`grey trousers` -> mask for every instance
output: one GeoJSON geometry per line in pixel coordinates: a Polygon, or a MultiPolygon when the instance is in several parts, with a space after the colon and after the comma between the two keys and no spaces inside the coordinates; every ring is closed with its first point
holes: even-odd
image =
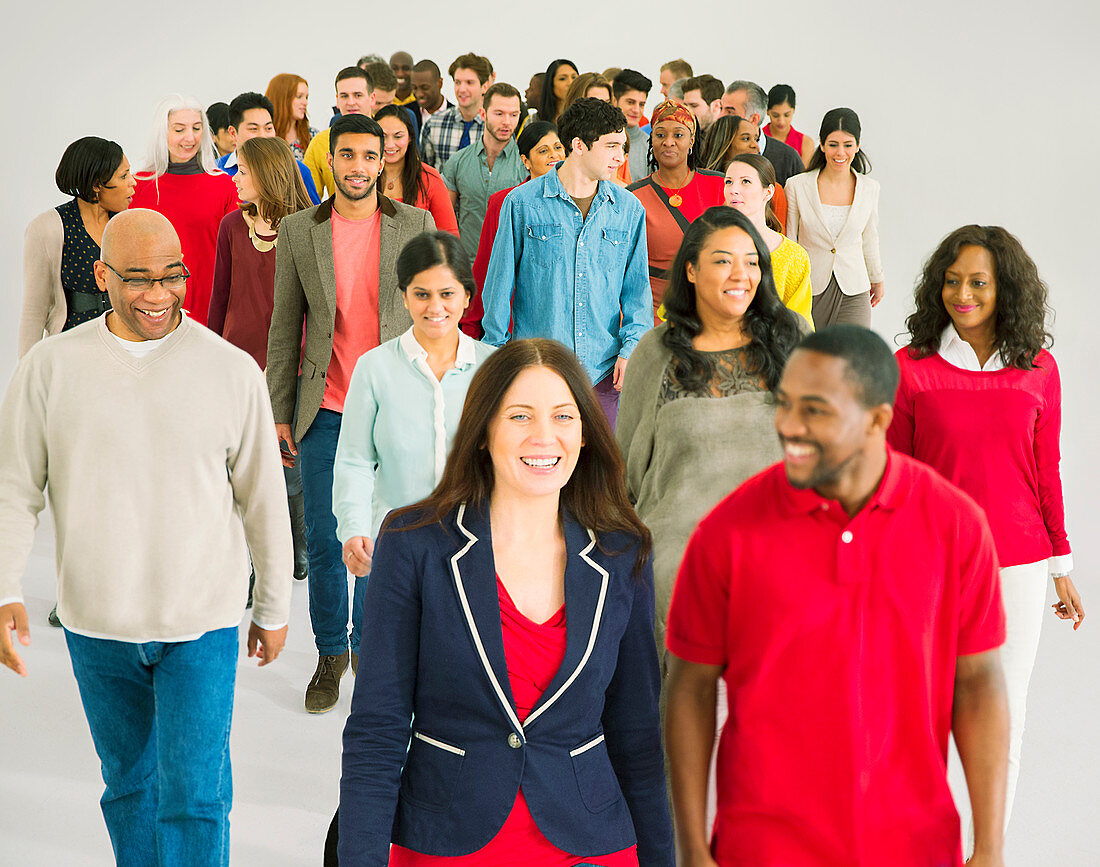
{"type": "Polygon", "coordinates": [[[826,288],[820,295],[812,296],[812,315],[816,331],[837,324],[854,324],[869,328],[871,313],[870,292],[862,292],[856,295],[845,295],[841,290],[833,274],[826,288]]]}

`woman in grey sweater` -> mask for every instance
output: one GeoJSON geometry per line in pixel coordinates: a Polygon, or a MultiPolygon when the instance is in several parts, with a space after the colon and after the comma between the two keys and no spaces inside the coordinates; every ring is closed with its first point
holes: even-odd
{"type": "Polygon", "coordinates": [[[787,358],[805,331],[801,318],[787,309],[776,294],[767,246],[749,220],[731,207],[709,208],[690,226],[671,269],[664,301],[668,321],[645,334],[632,356],[622,392],[616,435],[626,463],[628,493],[639,516],[653,532],[657,646],[663,650],[665,623],[676,574],[688,540],[697,523],[727,494],[781,457],[773,425],[774,402],[772,394],[787,358]]]}

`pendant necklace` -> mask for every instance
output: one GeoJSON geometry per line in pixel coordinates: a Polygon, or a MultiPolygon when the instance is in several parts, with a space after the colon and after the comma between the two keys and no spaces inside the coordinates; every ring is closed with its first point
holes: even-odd
{"type": "MultiPolygon", "coordinates": [[[[669,196],[669,204],[678,209],[683,203],[683,199],[680,193],[691,182],[692,173],[689,172],[688,181],[678,189],[671,190],[669,196]]],[[[659,184],[663,187],[667,186],[662,181],[658,170],[655,174],[659,184]]]]}

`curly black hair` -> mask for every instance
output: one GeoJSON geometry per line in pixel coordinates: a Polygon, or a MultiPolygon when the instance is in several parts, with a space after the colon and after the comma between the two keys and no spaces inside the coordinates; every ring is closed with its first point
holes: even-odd
{"type": "Polygon", "coordinates": [[[915,310],[906,320],[910,357],[920,359],[939,352],[941,333],[952,322],[942,298],[945,272],[957,260],[963,246],[976,246],[987,249],[993,261],[996,287],[995,338],[994,349],[998,351],[1005,366],[1025,370],[1034,368],[1034,360],[1041,350],[1052,345],[1052,338],[1045,325],[1049,311],[1047,286],[1040,278],[1035,264],[1016,237],[1000,226],[981,226],[971,224],[957,229],[946,236],[925,263],[915,289],[915,310]]]}
{"type": "Polygon", "coordinates": [[[669,327],[661,339],[672,354],[673,375],[686,390],[702,394],[708,393],[714,373],[714,361],[710,356],[695,349],[691,340],[703,330],[697,310],[695,287],[687,278],[686,263],[697,265],[703,247],[713,232],[732,227],[740,228],[750,236],[757,251],[761,275],[754,297],[743,318],[752,340],[745,348],[747,370],[762,378],[769,390],[776,388],[788,357],[802,337],[800,318],[782,303],[775,288],[769,250],[750,220],[738,211],[725,206],[710,207],[690,225],[669,272],[669,283],[663,299],[669,327]]]}

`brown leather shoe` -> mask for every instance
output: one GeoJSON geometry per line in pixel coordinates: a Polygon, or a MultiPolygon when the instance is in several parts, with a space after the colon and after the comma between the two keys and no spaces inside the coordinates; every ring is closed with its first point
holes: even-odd
{"type": "Polygon", "coordinates": [[[305,709],[311,713],[323,713],[332,709],[338,703],[340,680],[348,668],[349,658],[349,651],[345,650],[341,655],[320,655],[314,675],[305,691],[305,709]]]}
{"type": "Polygon", "coordinates": [[[353,676],[357,676],[357,670],[359,659],[359,654],[356,652],[351,652],[351,661],[350,663],[353,674],[353,676]]]}

